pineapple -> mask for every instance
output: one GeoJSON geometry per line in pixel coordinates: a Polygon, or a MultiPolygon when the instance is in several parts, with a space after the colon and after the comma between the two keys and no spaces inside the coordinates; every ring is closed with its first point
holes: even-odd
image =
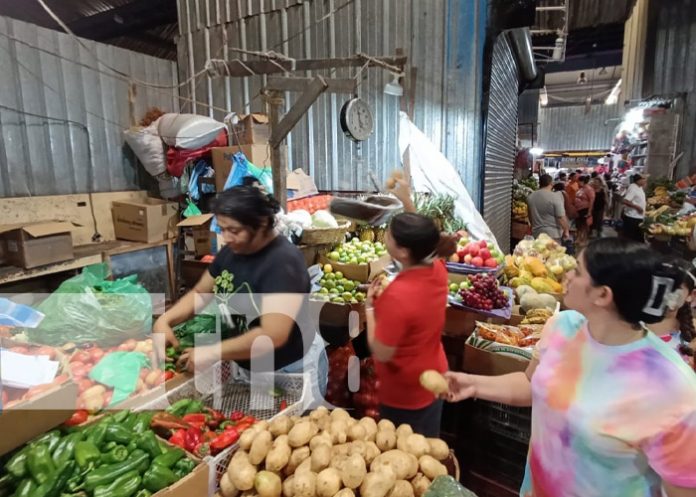
{"type": "Polygon", "coordinates": [[[374,242],[375,240],[375,233],[374,231],[371,227],[367,226],[362,228],[361,229],[359,233],[359,239],[364,242],[366,241],[370,242],[374,242]]]}

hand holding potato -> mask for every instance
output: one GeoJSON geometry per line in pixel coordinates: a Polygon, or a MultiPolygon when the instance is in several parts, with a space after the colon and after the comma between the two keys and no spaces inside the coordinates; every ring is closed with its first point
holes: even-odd
{"type": "Polygon", "coordinates": [[[473,376],[463,373],[448,371],[444,375],[448,382],[450,391],[442,396],[449,402],[456,402],[470,398],[476,397],[476,384],[473,376]]]}

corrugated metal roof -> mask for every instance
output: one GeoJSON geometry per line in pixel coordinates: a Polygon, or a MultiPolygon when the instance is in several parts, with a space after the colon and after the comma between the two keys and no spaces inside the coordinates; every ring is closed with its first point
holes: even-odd
{"type": "Polygon", "coordinates": [[[621,122],[618,118],[622,116],[622,108],[617,105],[600,105],[591,105],[590,110],[587,114],[585,106],[547,107],[541,107],[539,113],[539,129],[538,146],[546,150],[605,150],[611,148],[616,127],[621,122]]]}

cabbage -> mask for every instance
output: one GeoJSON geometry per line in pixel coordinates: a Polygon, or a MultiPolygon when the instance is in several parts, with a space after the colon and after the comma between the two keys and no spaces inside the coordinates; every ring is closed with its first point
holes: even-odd
{"type": "Polygon", "coordinates": [[[338,228],[338,224],[336,220],[328,211],[324,210],[317,210],[312,217],[312,225],[317,228],[338,228]]]}
{"type": "Polygon", "coordinates": [[[298,209],[291,212],[287,214],[286,219],[288,223],[292,224],[296,224],[302,227],[303,229],[311,227],[313,222],[312,217],[307,210],[298,209]]]}

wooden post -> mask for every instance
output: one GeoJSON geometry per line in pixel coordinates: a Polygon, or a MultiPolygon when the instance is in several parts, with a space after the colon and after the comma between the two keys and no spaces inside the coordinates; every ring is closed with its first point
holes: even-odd
{"type": "MultiPolygon", "coordinates": [[[[279,201],[281,208],[286,209],[287,197],[287,155],[281,152],[281,144],[279,143],[271,147],[271,160],[274,196],[279,201]]],[[[279,123],[285,102],[282,93],[274,91],[267,93],[266,100],[268,107],[270,130],[272,136],[279,123]]]]}

